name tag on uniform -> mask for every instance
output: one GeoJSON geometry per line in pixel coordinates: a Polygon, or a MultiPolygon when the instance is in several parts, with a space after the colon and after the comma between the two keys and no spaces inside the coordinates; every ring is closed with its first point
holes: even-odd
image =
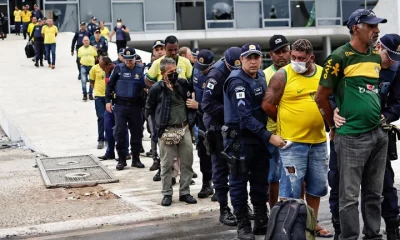
{"type": "Polygon", "coordinates": [[[262,94],[262,88],[260,87],[255,89],[254,90],[255,96],[257,96],[261,94],[262,94]]]}
{"type": "Polygon", "coordinates": [[[123,76],[128,78],[131,77],[131,73],[124,73],[123,76]]]}
{"type": "Polygon", "coordinates": [[[79,34],[79,37],[82,37],[83,35],[84,34],[79,34]]]}

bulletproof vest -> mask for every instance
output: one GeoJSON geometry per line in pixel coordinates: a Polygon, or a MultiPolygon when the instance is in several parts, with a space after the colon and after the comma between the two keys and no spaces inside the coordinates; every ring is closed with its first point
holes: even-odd
{"type": "Polygon", "coordinates": [[[100,39],[97,43],[94,39],[91,43],[92,46],[97,48],[98,50],[103,51],[104,51],[105,44],[104,39],[103,41],[100,37],[100,39]]]}
{"type": "Polygon", "coordinates": [[[379,78],[379,91],[381,102],[381,106],[385,109],[387,102],[390,89],[396,75],[399,64],[395,62],[389,69],[383,69],[380,71],[379,78]]]}
{"type": "Polygon", "coordinates": [[[87,31],[81,32],[83,31],[78,31],[78,35],[77,44],[75,45],[80,46],[84,45],[83,44],[83,39],[85,36],[90,37],[90,33],[87,31]]]}
{"type": "Polygon", "coordinates": [[[34,28],[33,35],[34,38],[42,38],[42,28],[43,26],[36,25],[34,28]]]}
{"type": "Polygon", "coordinates": [[[207,75],[202,74],[198,69],[194,69],[193,74],[193,86],[195,93],[195,100],[200,103],[202,102],[203,92],[206,85],[206,83],[207,75]]]}
{"type": "Polygon", "coordinates": [[[137,65],[132,69],[128,68],[124,63],[118,65],[120,68],[119,79],[116,85],[116,90],[115,92],[117,97],[128,98],[133,101],[140,100],[142,96],[142,92],[144,88],[144,84],[143,65],[137,65]]]}
{"type": "MultiPolygon", "coordinates": [[[[229,126],[240,126],[240,129],[244,129],[241,123],[238,115],[233,108],[233,104],[241,104],[239,103],[232,103],[227,94],[226,93],[226,88],[229,83],[233,78],[240,79],[245,83],[244,87],[250,89],[252,115],[261,123],[266,124],[267,120],[267,116],[261,107],[262,101],[267,87],[264,73],[260,70],[259,70],[255,79],[251,77],[242,70],[241,69],[232,71],[231,74],[225,82],[224,87],[224,115],[225,123],[229,126]]],[[[238,92],[243,91],[243,87],[239,86],[234,90],[238,92]]]]}

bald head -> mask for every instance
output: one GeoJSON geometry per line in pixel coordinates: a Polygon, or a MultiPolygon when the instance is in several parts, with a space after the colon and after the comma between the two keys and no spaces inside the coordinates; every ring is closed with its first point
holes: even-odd
{"type": "Polygon", "coordinates": [[[82,41],[85,47],[88,47],[90,45],[90,41],[88,36],[85,36],[82,41]]]}
{"type": "Polygon", "coordinates": [[[187,58],[189,60],[193,59],[192,58],[192,55],[191,50],[187,47],[181,47],[179,50],[179,56],[187,58]]]}

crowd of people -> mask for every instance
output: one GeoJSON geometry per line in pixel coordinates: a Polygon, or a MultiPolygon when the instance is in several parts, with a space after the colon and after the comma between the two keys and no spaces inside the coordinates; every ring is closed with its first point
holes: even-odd
{"type": "MultiPolygon", "coordinates": [[[[142,143],[145,124],[151,136],[151,149],[146,155],[154,158],[150,171],[157,171],[153,181],[161,181],[162,197],[161,206],[172,205],[173,188],[179,175],[179,201],[194,205],[198,201],[191,195],[190,186],[197,175],[193,170],[193,144],[196,145],[202,176],[202,186],[197,198],[210,198],[220,204],[220,222],[229,226],[237,226],[238,239],[255,239],[254,235],[266,235],[270,210],[279,200],[304,199],[318,217],[320,198],[328,195],[328,184],[331,188],[329,200],[334,230],[333,234],[317,223],[315,227],[316,236],[337,239],[358,239],[360,234],[358,203],[361,187],[361,209],[364,222],[364,239],[383,239],[380,231],[381,215],[385,221],[388,240],[400,240],[398,199],[394,181],[394,174],[390,161],[398,157],[391,154],[393,142],[387,135],[395,127],[390,124],[400,118],[400,35],[386,34],[380,38],[378,24],[387,23],[387,19],[379,18],[370,10],[360,9],[351,14],[347,25],[352,39],[331,53],[322,66],[316,65],[312,43],[306,39],[299,39],[291,43],[283,35],[274,35],[269,40],[269,53],[273,64],[264,70],[260,70],[262,58],[261,45],[252,42],[239,47],[227,48],[222,59],[217,59],[211,50],[180,47],[177,37],[172,36],[153,42],[151,63],[144,64],[134,48],[127,47],[129,31],[120,18],[112,32],[94,17],[89,24],[82,22],[72,41],[71,54],[75,54],[84,101],[94,100],[98,123],[98,149],[108,148],[100,160],[116,159],[116,170],[123,170],[131,158],[131,167],[144,168],[139,155],[144,152],[142,143]],[[110,40],[115,34],[119,58],[114,61],[108,57],[108,36],[110,40]],[[330,156],[327,149],[327,132],[329,132],[330,156]],[[228,205],[229,192],[233,213],[228,205]],[[249,208],[248,195],[253,207],[249,208]],[[246,191],[249,183],[251,192],[246,191]],[[253,228],[249,220],[254,220],[253,228]]],[[[35,44],[35,66],[43,66],[42,60],[44,49],[50,68],[55,68],[55,41],[58,29],[34,11],[28,22],[29,12],[26,7],[20,14],[23,30],[35,44]]]]}

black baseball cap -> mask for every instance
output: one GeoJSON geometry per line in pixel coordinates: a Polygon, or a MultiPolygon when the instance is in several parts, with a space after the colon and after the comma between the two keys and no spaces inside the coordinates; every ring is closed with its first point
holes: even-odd
{"type": "Polygon", "coordinates": [[[214,62],[214,53],[209,50],[205,49],[201,50],[200,50],[198,55],[197,56],[197,60],[195,64],[194,63],[194,68],[198,69],[200,71],[204,71],[211,66],[214,62]]]}
{"type": "Polygon", "coordinates": [[[243,45],[241,49],[241,55],[239,56],[246,58],[252,54],[256,54],[257,55],[262,56],[261,48],[260,45],[259,45],[255,43],[248,43],[244,45],[243,45]]]}
{"type": "Polygon", "coordinates": [[[224,55],[226,64],[228,64],[231,69],[237,69],[241,67],[241,65],[240,56],[242,51],[241,48],[237,47],[232,47],[226,50],[224,55]]]}
{"type": "Polygon", "coordinates": [[[269,43],[270,51],[274,52],[282,48],[283,47],[290,45],[290,43],[288,41],[285,36],[281,35],[274,35],[270,38],[269,43]]]}
{"type": "Polygon", "coordinates": [[[397,34],[386,34],[380,38],[380,42],[383,48],[386,49],[391,60],[399,62],[400,60],[400,36],[397,34]]]}
{"type": "Polygon", "coordinates": [[[100,28],[96,28],[95,33],[99,32],[100,33],[101,33],[101,29],[100,28]]]}
{"type": "Polygon", "coordinates": [[[124,49],[123,55],[124,59],[128,60],[132,60],[136,57],[136,53],[135,49],[131,48],[128,48],[124,49]]]}
{"type": "Polygon", "coordinates": [[[192,53],[193,56],[197,56],[199,54],[200,50],[199,48],[193,48],[192,53]]]}
{"type": "Polygon", "coordinates": [[[116,20],[118,21],[116,22],[122,22],[122,19],[120,18],[116,20]]]}
{"type": "Polygon", "coordinates": [[[375,13],[372,10],[368,9],[357,9],[357,10],[353,12],[350,16],[348,21],[347,26],[350,29],[352,29],[352,25],[353,26],[360,23],[373,24],[371,25],[382,23],[386,23],[387,21],[387,19],[377,17],[375,13]]]}
{"type": "Polygon", "coordinates": [[[163,46],[164,47],[165,46],[165,42],[162,40],[156,40],[153,44],[153,48],[152,46],[153,49],[159,46],[163,46]]]}
{"type": "Polygon", "coordinates": [[[95,20],[96,20],[98,19],[94,16],[90,19],[95,20]]]}
{"type": "Polygon", "coordinates": [[[86,23],[85,22],[81,22],[80,25],[81,26],[85,25],[86,27],[86,23]]]}

